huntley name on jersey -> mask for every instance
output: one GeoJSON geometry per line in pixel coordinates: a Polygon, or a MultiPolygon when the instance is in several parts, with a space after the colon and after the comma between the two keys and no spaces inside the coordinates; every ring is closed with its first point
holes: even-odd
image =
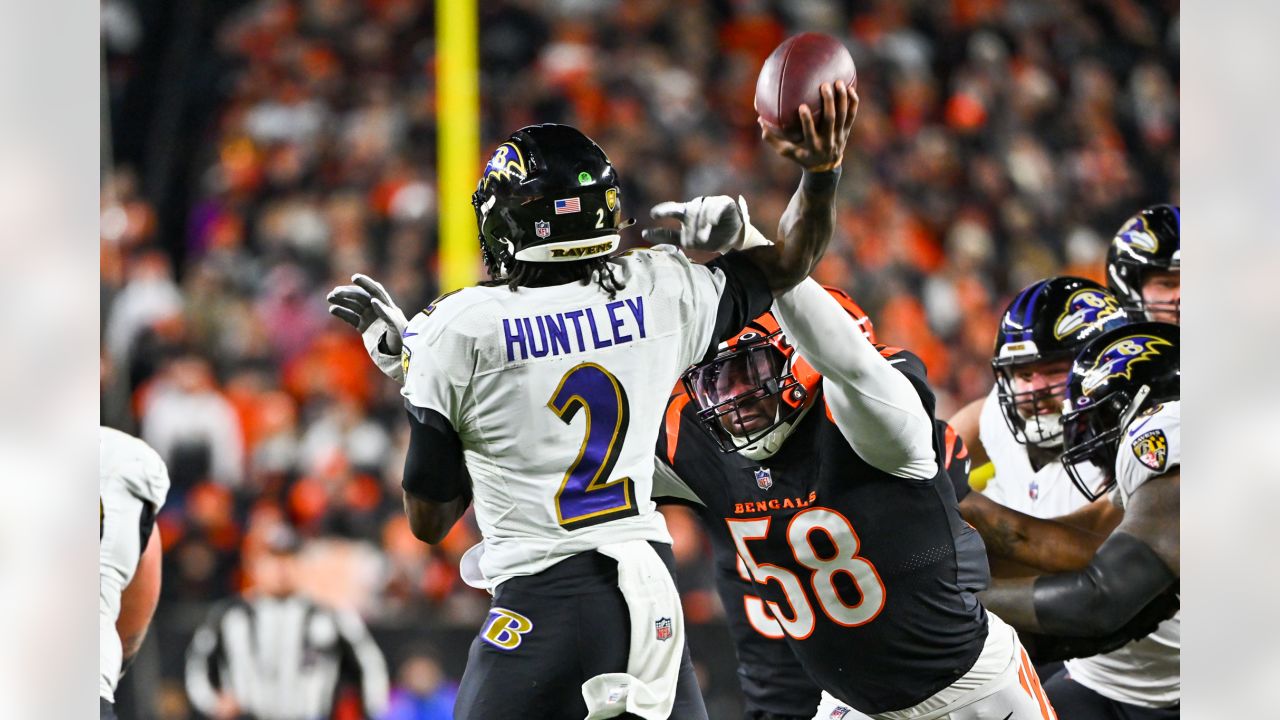
{"type": "Polygon", "coordinates": [[[643,296],[610,302],[601,307],[590,307],[549,314],[502,320],[508,362],[516,361],[516,348],[519,347],[519,359],[538,358],[588,350],[587,337],[589,333],[592,349],[600,349],[631,342],[637,338],[647,337],[643,296]],[[576,339],[576,351],[570,339],[576,339]]]}

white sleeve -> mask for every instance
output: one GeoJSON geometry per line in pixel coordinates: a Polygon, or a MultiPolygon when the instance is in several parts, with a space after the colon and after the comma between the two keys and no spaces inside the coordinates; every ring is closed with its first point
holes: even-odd
{"type": "Polygon", "coordinates": [[[1180,466],[1180,402],[1175,401],[1156,407],[1137,417],[1128,427],[1121,443],[1116,462],[1116,478],[1122,502],[1126,502],[1141,485],[1180,466]]]}
{"type": "Polygon", "coordinates": [[[461,414],[461,397],[465,387],[465,378],[470,378],[476,361],[472,350],[473,344],[470,339],[445,325],[446,319],[450,324],[463,321],[463,317],[438,318],[419,313],[410,323],[404,341],[404,385],[401,394],[413,407],[436,411],[449,420],[455,430],[460,430],[461,414]]]}
{"type": "Polygon", "coordinates": [[[862,334],[855,321],[826,290],[810,278],[775,300],[774,312],[788,339],[802,356],[822,375],[824,391],[833,419],[855,452],[872,466],[895,476],[914,479],[932,478],[938,471],[938,461],[933,445],[933,425],[912,382],[891,365],[862,334]]]}

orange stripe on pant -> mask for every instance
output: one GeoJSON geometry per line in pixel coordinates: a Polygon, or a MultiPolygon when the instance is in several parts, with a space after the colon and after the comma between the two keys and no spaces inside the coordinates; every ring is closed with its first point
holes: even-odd
{"type": "Polygon", "coordinates": [[[1043,720],[1056,720],[1056,714],[1043,689],[1037,674],[1024,649],[1020,647],[1021,661],[1020,675],[1024,670],[1032,687],[1030,693],[1036,699],[1039,704],[1043,720]]]}

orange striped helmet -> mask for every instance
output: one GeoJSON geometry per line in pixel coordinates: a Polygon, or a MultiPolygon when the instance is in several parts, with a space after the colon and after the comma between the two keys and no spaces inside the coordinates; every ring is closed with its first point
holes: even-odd
{"type": "MultiPolygon", "coordinates": [[[[793,422],[815,400],[820,374],[790,345],[773,313],[767,312],[753,320],[735,336],[722,343],[714,357],[692,367],[684,373],[682,380],[700,419],[726,452],[740,450],[758,441],[782,425],[793,422]]],[[[854,319],[864,336],[875,345],[876,339],[870,318],[846,292],[836,288],[823,286],[854,319]]]]}

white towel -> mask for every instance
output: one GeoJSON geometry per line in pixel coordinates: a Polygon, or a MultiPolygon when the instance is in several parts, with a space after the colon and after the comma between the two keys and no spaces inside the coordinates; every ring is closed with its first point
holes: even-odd
{"type": "Polygon", "coordinates": [[[493,590],[491,584],[480,569],[480,563],[485,551],[483,539],[467,550],[459,561],[459,574],[464,583],[471,587],[488,591],[492,596],[493,590]]]}
{"type": "Polygon", "coordinates": [[[582,692],[588,708],[587,720],[601,720],[629,712],[649,720],[665,720],[671,715],[685,642],[683,617],[679,595],[672,577],[662,560],[646,540],[634,540],[600,547],[596,551],[618,560],[619,587],[628,605],[631,627],[627,672],[601,674],[583,683],[582,692]]]}

